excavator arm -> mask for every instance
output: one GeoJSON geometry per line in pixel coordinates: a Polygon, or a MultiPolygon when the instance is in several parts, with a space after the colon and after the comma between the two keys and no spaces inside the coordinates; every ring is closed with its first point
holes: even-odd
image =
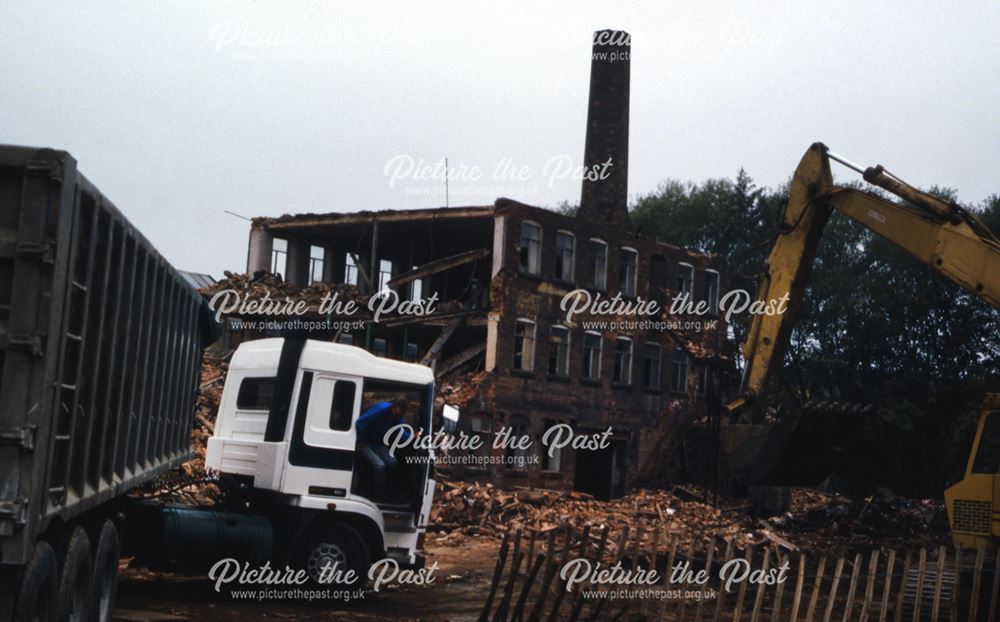
{"type": "Polygon", "coordinates": [[[1000,309],[1000,241],[973,215],[954,204],[915,189],[878,166],[863,170],[830,153],[823,143],[814,143],[802,158],[791,182],[789,200],[782,217],[780,229],[767,261],[767,269],[759,284],[757,298],[766,302],[787,296],[786,313],[774,315],[755,315],[741,348],[746,362],[740,395],[724,407],[730,415],[753,423],[762,420],[767,386],[780,367],[794,326],[798,319],[803,295],[827,219],[834,210],[843,213],[904,250],[940,274],[1000,309]],[[900,205],[864,191],[833,185],[830,167],[832,158],[862,173],[867,181],[907,201],[909,205],[900,205]]]}

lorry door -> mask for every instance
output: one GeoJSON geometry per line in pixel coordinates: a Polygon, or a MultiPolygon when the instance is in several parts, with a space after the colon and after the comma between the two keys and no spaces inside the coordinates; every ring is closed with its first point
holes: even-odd
{"type": "Polygon", "coordinates": [[[289,493],[345,496],[349,488],[353,471],[356,435],[354,425],[361,400],[360,379],[317,371],[303,371],[289,449],[289,466],[284,491],[289,493]]]}

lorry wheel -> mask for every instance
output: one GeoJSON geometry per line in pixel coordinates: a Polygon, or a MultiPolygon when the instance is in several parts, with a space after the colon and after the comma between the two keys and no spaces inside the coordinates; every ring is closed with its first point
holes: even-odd
{"type": "Polygon", "coordinates": [[[311,580],[315,583],[331,584],[346,587],[363,587],[367,581],[367,573],[371,562],[369,550],[362,536],[350,526],[338,524],[336,525],[325,525],[317,529],[310,529],[301,539],[295,556],[297,568],[306,570],[311,580]],[[321,582],[322,570],[328,566],[332,568],[335,563],[338,574],[332,577],[328,574],[321,582]],[[357,579],[350,583],[340,580],[347,569],[353,571],[357,579]]]}
{"type": "Polygon", "coordinates": [[[16,600],[14,618],[15,622],[54,622],[56,618],[56,606],[58,591],[58,561],[55,552],[47,542],[40,542],[36,545],[33,557],[25,568],[16,600]]]}
{"type": "Polygon", "coordinates": [[[85,530],[78,526],[73,529],[67,549],[59,587],[58,606],[58,617],[59,621],[82,622],[87,621],[91,611],[93,570],[90,542],[85,530]]]}
{"type": "Polygon", "coordinates": [[[92,622],[110,622],[113,614],[119,576],[120,543],[118,531],[113,521],[107,520],[102,527],[95,552],[94,561],[93,584],[93,598],[91,618],[92,622]]]}

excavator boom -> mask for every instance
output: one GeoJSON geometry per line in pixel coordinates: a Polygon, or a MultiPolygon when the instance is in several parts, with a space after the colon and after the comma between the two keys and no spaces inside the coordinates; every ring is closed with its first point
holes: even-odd
{"type": "MultiPolygon", "coordinates": [[[[789,441],[794,433],[815,440],[823,435],[803,433],[799,415],[789,416],[774,424],[760,425],[766,404],[767,385],[780,369],[800,307],[825,224],[833,211],[841,212],[902,249],[939,274],[986,301],[995,308],[1000,308],[1000,241],[977,217],[956,204],[916,189],[879,166],[863,170],[815,142],[804,155],[794,175],[779,231],[758,288],[758,300],[788,299],[786,314],[754,316],[742,349],[746,362],[740,396],[724,407],[731,419],[720,440],[730,467],[750,484],[771,478],[779,455],[790,454],[789,441]],[[863,174],[865,180],[906,201],[903,205],[858,189],[833,185],[830,167],[831,158],[863,174]]],[[[987,394],[963,479],[944,493],[955,543],[968,547],[996,547],[1000,540],[1000,394],[987,394]]]]}
{"type": "Polygon", "coordinates": [[[804,155],[792,179],[788,201],[777,238],[768,258],[767,269],[758,287],[758,300],[773,300],[788,295],[787,311],[782,315],[755,315],[741,349],[747,364],[740,396],[724,408],[732,415],[751,422],[761,421],[768,382],[777,374],[799,313],[804,292],[824,227],[832,211],[841,212],[907,252],[929,267],[996,308],[1000,305],[1000,242],[978,219],[955,204],[915,189],[878,166],[863,171],[829,152],[823,143],[814,143],[804,155]],[[907,201],[909,205],[902,205],[858,189],[833,185],[830,167],[831,157],[861,172],[866,180],[907,201]]]}

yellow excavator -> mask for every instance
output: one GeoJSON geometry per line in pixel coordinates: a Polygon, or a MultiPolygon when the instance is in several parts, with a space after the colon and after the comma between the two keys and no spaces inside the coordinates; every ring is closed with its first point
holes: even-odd
{"type": "MultiPolygon", "coordinates": [[[[723,407],[731,422],[723,427],[721,448],[731,470],[747,482],[760,481],[798,422],[792,416],[780,422],[766,422],[768,385],[781,367],[825,224],[833,211],[841,212],[901,248],[938,273],[1000,309],[1000,241],[976,215],[953,203],[916,189],[879,166],[864,169],[831,152],[821,143],[814,143],[803,156],[794,175],[780,228],[758,287],[757,300],[777,300],[788,294],[787,312],[779,315],[755,315],[741,348],[746,363],[738,397],[723,407]],[[859,189],[834,185],[830,168],[833,160],[862,174],[864,180],[906,201],[903,205],[859,189]]],[[[963,479],[944,492],[954,542],[965,547],[997,548],[1000,543],[1000,394],[986,395],[963,479]]]]}

